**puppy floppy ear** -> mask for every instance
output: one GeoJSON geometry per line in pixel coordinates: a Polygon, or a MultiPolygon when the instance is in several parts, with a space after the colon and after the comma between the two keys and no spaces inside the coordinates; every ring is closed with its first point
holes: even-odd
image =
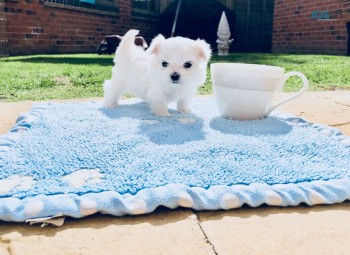
{"type": "Polygon", "coordinates": [[[165,42],[165,37],[162,35],[160,34],[154,38],[151,43],[149,48],[146,50],[152,54],[157,54],[159,52],[161,45],[163,42],[164,40],[165,42]]]}
{"type": "Polygon", "coordinates": [[[135,39],[135,43],[136,45],[141,47],[145,49],[148,48],[148,45],[146,41],[143,37],[139,36],[136,36],[135,39]]]}
{"type": "Polygon", "coordinates": [[[211,57],[212,53],[212,51],[210,45],[203,40],[199,39],[198,38],[195,42],[195,46],[194,49],[197,54],[198,57],[203,60],[207,62],[208,62],[211,57]]]}

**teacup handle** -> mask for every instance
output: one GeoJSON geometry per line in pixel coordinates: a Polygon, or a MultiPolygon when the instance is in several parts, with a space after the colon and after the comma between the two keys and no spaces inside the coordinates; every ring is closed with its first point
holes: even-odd
{"type": "Polygon", "coordinates": [[[293,76],[297,76],[300,77],[303,83],[303,86],[298,93],[294,94],[291,96],[287,98],[276,103],[275,105],[271,106],[265,116],[267,116],[274,110],[281,105],[301,95],[307,90],[309,83],[309,82],[305,75],[299,72],[293,71],[285,74],[279,83],[278,86],[279,91],[282,91],[285,84],[289,77],[293,76]]]}

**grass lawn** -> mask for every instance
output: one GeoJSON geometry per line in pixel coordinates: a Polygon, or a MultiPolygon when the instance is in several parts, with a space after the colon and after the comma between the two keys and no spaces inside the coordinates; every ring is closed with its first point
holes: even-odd
{"type": "MultiPolygon", "coordinates": [[[[81,54],[72,54],[68,55],[39,55],[16,57],[0,58],[0,101],[7,101],[38,100],[53,99],[95,97],[103,95],[102,88],[103,81],[110,78],[112,65],[113,55],[81,54]]],[[[286,71],[298,71],[302,72],[310,79],[310,91],[331,90],[336,88],[345,89],[350,89],[350,58],[345,56],[315,55],[264,54],[254,53],[242,53],[238,54],[232,54],[226,57],[219,57],[214,55],[211,62],[233,62],[262,64],[279,66],[285,68],[286,71]]],[[[295,91],[302,85],[298,78],[293,77],[288,81],[285,91],[295,91]]],[[[212,93],[210,77],[210,71],[208,68],[208,78],[205,84],[199,90],[199,94],[207,94],[212,93]]]]}

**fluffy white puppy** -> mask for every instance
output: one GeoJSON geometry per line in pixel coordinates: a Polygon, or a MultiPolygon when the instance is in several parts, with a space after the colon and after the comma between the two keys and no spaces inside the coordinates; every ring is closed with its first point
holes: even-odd
{"type": "Polygon", "coordinates": [[[178,110],[185,113],[190,112],[188,104],[190,100],[197,92],[197,87],[205,82],[206,76],[207,64],[211,56],[211,50],[209,45],[203,40],[193,40],[181,37],[175,37],[167,39],[160,35],[154,38],[150,46],[146,51],[141,47],[134,45],[135,38],[138,34],[139,30],[129,30],[124,36],[117,49],[114,60],[115,65],[112,70],[112,76],[111,80],[106,80],[104,84],[104,107],[108,108],[117,107],[120,96],[125,92],[132,94],[146,101],[149,105],[152,112],[158,116],[171,116],[168,110],[168,104],[176,101],[178,110]]]}

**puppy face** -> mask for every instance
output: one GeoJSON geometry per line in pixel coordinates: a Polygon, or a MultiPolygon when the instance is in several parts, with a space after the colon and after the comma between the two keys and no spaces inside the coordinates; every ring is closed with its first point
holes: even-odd
{"type": "Polygon", "coordinates": [[[158,38],[150,45],[150,54],[154,56],[152,63],[152,70],[154,70],[154,74],[166,84],[169,86],[186,86],[193,85],[198,86],[205,82],[206,74],[206,67],[211,55],[210,45],[201,40],[197,40],[195,41],[187,38],[179,37],[166,39],[162,38],[158,38]]]}

